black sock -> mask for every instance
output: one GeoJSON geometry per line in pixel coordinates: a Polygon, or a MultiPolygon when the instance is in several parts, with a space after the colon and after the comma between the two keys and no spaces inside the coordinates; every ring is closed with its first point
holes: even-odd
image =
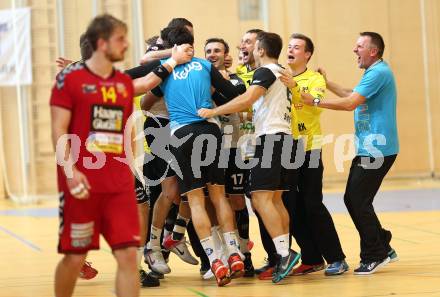
{"type": "Polygon", "coordinates": [[[239,236],[244,239],[249,239],[249,214],[246,206],[245,208],[235,211],[235,215],[239,236]]]}

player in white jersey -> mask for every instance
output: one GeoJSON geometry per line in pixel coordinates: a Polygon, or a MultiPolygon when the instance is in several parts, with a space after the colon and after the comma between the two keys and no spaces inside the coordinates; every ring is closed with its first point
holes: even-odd
{"type": "Polygon", "coordinates": [[[258,35],[254,51],[254,57],[260,67],[255,71],[252,82],[245,94],[241,95],[224,105],[211,109],[199,109],[199,115],[206,118],[240,111],[252,105],[253,109],[253,120],[258,143],[253,161],[254,166],[251,170],[251,183],[250,188],[252,195],[252,204],[260,215],[271,236],[280,257],[274,271],[272,280],[275,284],[285,278],[298,261],[301,256],[289,248],[289,215],[282,201],[282,192],[296,186],[296,179],[293,161],[295,157],[296,145],[291,135],[291,104],[288,94],[287,89],[281,81],[277,79],[282,68],[277,62],[282,48],[282,40],[278,34],[261,31],[258,35]]]}

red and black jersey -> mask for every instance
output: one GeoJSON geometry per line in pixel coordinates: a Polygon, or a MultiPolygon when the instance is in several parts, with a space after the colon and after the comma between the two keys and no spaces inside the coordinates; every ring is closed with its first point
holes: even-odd
{"type": "MultiPolygon", "coordinates": [[[[109,78],[103,78],[94,73],[82,62],[77,62],[64,69],[57,77],[56,82],[52,90],[50,105],[61,107],[71,111],[71,118],[68,133],[78,136],[81,143],[79,151],[75,151],[75,144],[71,141],[72,153],[80,155],[75,165],[78,169],[86,175],[92,187],[91,192],[120,192],[134,189],[133,175],[128,165],[117,159],[125,157],[124,140],[130,141],[131,129],[125,132],[126,136],[124,138],[124,130],[128,117],[133,113],[133,96],[134,92],[131,78],[127,75],[115,70],[109,78]],[[101,161],[105,158],[105,162],[101,161]]],[[[65,189],[65,178],[59,178],[60,187],[65,189]]]]}

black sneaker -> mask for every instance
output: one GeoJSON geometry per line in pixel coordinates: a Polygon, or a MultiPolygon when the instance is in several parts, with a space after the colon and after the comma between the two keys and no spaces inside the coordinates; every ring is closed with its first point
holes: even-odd
{"type": "Polygon", "coordinates": [[[164,279],[164,274],[151,270],[148,274],[152,277],[158,279],[158,280],[160,279],[164,279]]]}
{"type": "Polygon", "coordinates": [[[396,252],[392,247],[391,249],[388,253],[388,257],[390,258],[390,263],[391,263],[395,262],[399,260],[398,256],[396,252]]]}
{"type": "Polygon", "coordinates": [[[388,257],[381,261],[376,261],[367,263],[363,263],[361,262],[359,267],[358,268],[354,270],[354,274],[359,275],[368,275],[373,273],[390,262],[390,257],[388,257]]]}
{"type": "Polygon", "coordinates": [[[142,268],[140,271],[139,269],[140,277],[140,283],[142,287],[156,287],[160,286],[160,283],[158,279],[151,276],[151,274],[146,273],[142,268]]]}
{"type": "Polygon", "coordinates": [[[274,283],[278,283],[279,282],[289,274],[293,268],[299,261],[301,257],[300,253],[298,253],[290,249],[289,250],[289,254],[285,257],[281,257],[279,261],[275,267],[273,274],[272,282],[274,283]]]}
{"type": "Polygon", "coordinates": [[[204,257],[202,257],[201,260],[200,275],[203,276],[207,271],[211,269],[211,266],[209,261],[206,261],[204,257]]]}
{"type": "Polygon", "coordinates": [[[246,277],[253,277],[255,274],[255,270],[252,261],[251,257],[251,253],[244,253],[245,258],[243,262],[244,262],[244,269],[245,271],[243,276],[246,277]]]}

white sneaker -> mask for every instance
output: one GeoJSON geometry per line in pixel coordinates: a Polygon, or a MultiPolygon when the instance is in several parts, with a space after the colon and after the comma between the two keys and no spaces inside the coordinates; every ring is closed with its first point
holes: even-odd
{"type": "Polygon", "coordinates": [[[205,280],[208,280],[215,279],[215,277],[211,269],[210,269],[201,277],[205,280]]]}
{"type": "Polygon", "coordinates": [[[171,272],[170,268],[165,261],[163,256],[161,250],[148,250],[145,255],[145,263],[147,263],[152,271],[157,272],[155,273],[167,274],[171,272]]]}
{"type": "Polygon", "coordinates": [[[186,243],[185,238],[183,238],[176,246],[171,249],[171,253],[172,252],[185,262],[192,265],[197,265],[200,263],[199,262],[190,252],[186,243]]]}

